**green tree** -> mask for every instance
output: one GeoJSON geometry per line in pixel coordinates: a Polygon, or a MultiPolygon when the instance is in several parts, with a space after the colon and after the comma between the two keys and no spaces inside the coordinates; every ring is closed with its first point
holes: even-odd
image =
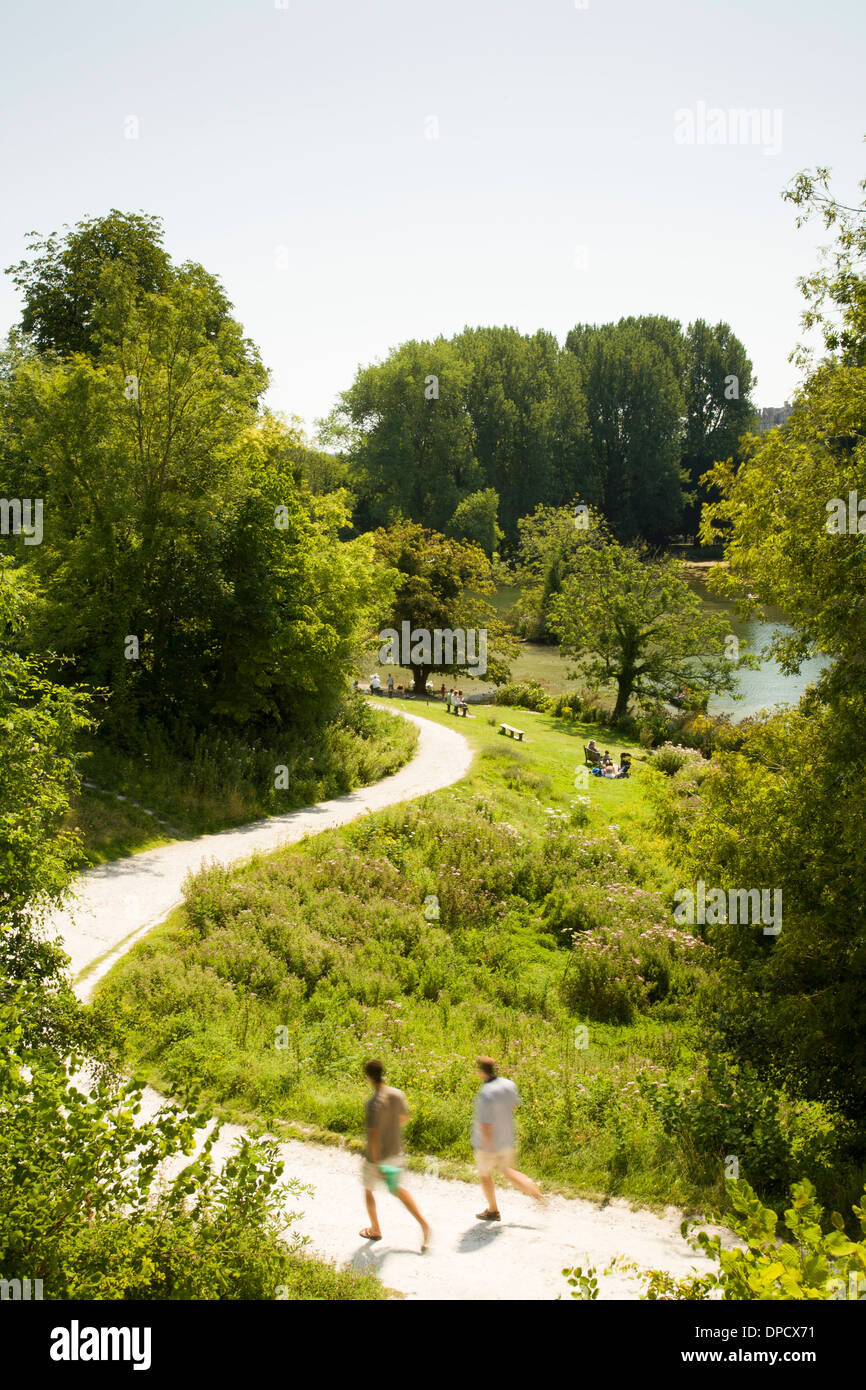
{"type": "Polygon", "coordinates": [[[146,295],[168,295],[179,282],[196,283],[207,297],[208,307],[205,329],[209,339],[217,340],[230,318],[231,307],[217,279],[194,262],[175,268],[164,248],[163,221],[157,216],[141,213],[123,213],[113,208],[108,215],[83,219],[61,236],[57,232],[44,239],[35,232],[28,237],[29,256],[7,271],[24,299],[19,331],[40,352],[51,352],[66,357],[78,353],[97,357],[104,332],[103,310],[113,297],[117,271],[123,272],[131,299],[140,303],[146,295]]]}
{"type": "Polygon", "coordinates": [[[583,502],[571,507],[554,507],[538,506],[532,514],[518,522],[519,542],[515,573],[521,592],[517,607],[518,621],[524,635],[534,641],[552,642],[556,639],[549,626],[550,601],[560,592],[569,573],[574,555],[580,547],[588,543],[595,545],[604,543],[600,515],[583,502]]]}
{"type": "Polygon", "coordinates": [[[709,477],[721,499],[704,509],[703,533],[708,540],[724,539],[727,564],[716,569],[714,585],[737,599],[747,611],[772,603],[785,611],[794,632],[779,632],[771,646],[786,669],[795,671],[806,656],[824,655],[827,670],[798,708],[765,718],[750,730],[740,752],[722,755],[718,772],[705,780],[684,832],[673,835],[672,848],[690,874],[728,885],[764,884],[782,891],[783,931],[768,939],[760,931],[715,929],[723,966],[723,987],[712,1022],[725,1047],[810,1098],[837,1094],[851,1112],[862,1118],[866,1088],[866,962],[862,917],[863,881],[862,825],[866,782],[866,525],[857,514],[857,499],[866,495],[866,208],[842,209],[827,193],[826,171],[798,177],[788,194],[803,216],[817,215],[840,232],[823,269],[805,279],[807,327],[821,326],[827,355],[812,367],[787,425],[752,443],[739,470],[730,462],[718,464],[709,477]],[[832,524],[843,499],[849,525],[840,531],[832,524]]]}
{"type": "Polygon", "coordinates": [[[468,541],[478,545],[490,559],[497,550],[504,534],[497,524],[499,499],[494,489],[488,488],[468,495],[458,505],[447,527],[447,533],[455,539],[468,541]]]}
{"type": "Polygon", "coordinates": [[[407,520],[374,534],[377,555],[397,576],[397,586],[382,628],[391,629],[402,635],[402,623],[408,623],[411,642],[409,666],[413,675],[415,692],[423,692],[428,678],[434,671],[455,675],[468,673],[473,665],[479,667],[483,636],[486,652],[486,670],[478,673],[497,683],[507,678],[508,670],[504,659],[510,650],[502,622],[484,596],[493,592],[490,563],[479,546],[447,538],[407,520]],[[441,658],[437,660],[433,641],[436,630],[445,634],[461,630],[466,634],[467,653],[475,660],[459,661],[448,658],[448,648],[443,639],[441,658]],[[473,634],[474,651],[469,651],[469,633],[473,634]],[[426,642],[414,638],[415,633],[426,635],[426,642]],[[492,652],[489,643],[497,644],[492,652]]]}
{"type": "Polygon", "coordinates": [[[335,423],[348,424],[351,430],[352,486],[359,498],[358,516],[363,528],[385,524],[400,516],[443,530],[462,498],[482,485],[482,478],[473,450],[472,423],[466,409],[466,394],[471,368],[442,337],[434,342],[409,342],[392,352],[385,362],[359,370],[353,385],[341,397],[335,423]]]}
{"type": "Polygon", "coordinates": [[[2,768],[0,784],[0,1006],[9,1007],[14,999],[25,1000],[26,1040],[29,1045],[60,1040],[67,1045],[78,1016],[78,1007],[61,973],[67,957],[43,932],[44,914],[68,889],[80,850],[79,837],[66,824],[71,795],[80,785],[75,760],[76,739],[93,725],[88,700],[83,691],[52,682],[47,661],[18,652],[33,599],[25,586],[26,573],[0,561],[0,731],[2,735],[2,768]]]}
{"type": "Polygon", "coordinates": [[[551,601],[549,624],[567,656],[585,658],[584,673],[592,683],[615,682],[617,691],[613,720],[624,718],[631,698],[654,703],[676,697],[686,686],[696,698],[736,688],[735,662],[727,658],[728,624],[722,615],[706,615],[699,599],[682,576],[678,562],[668,558],[654,558],[641,548],[623,546],[611,539],[604,545],[582,545],[572,555],[567,578],[551,601]]]}
{"type": "Polygon", "coordinates": [[[603,511],[616,538],[626,542],[640,537],[653,542],[664,542],[679,525],[682,503],[680,460],[684,405],[680,384],[668,352],[643,331],[639,320],[624,320],[615,325],[577,326],[568,333],[566,344],[579,363],[586,398],[595,470],[603,482],[603,511]]]}
{"type": "Polygon", "coordinates": [[[518,520],[540,504],[563,505],[576,491],[594,503],[601,501],[600,481],[593,471],[585,400],[578,366],[571,354],[562,350],[552,334],[542,331],[527,336],[507,327],[464,328],[451,342],[460,357],[472,367],[465,400],[473,428],[473,448],[486,486],[496,490],[500,500],[500,521],[509,544],[516,543],[518,520]]]}
{"type": "Polygon", "coordinates": [[[685,341],[685,358],[682,383],[686,409],[686,419],[682,461],[689,493],[683,519],[685,529],[691,533],[697,532],[702,503],[708,499],[700,480],[717,461],[739,456],[739,440],[756,426],[756,414],[751,398],[754,381],[752,367],[743,345],[725,322],[711,326],[698,319],[689,326],[685,341]]]}

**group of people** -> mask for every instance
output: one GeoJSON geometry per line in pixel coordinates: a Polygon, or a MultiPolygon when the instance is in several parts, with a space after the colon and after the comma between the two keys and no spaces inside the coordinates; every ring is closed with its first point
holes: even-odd
{"type": "MultiPolygon", "coordinates": [[[[397,1197],[421,1226],[423,1252],[429,1248],[432,1229],[403,1183],[402,1129],[410,1115],[405,1093],[384,1084],[384,1070],[381,1061],[370,1060],[365,1063],[364,1072],[374,1091],[365,1107],[366,1145],[361,1174],[370,1225],[359,1231],[362,1238],[375,1242],[382,1238],[375,1196],[376,1187],[382,1182],[397,1197]]],[[[541,1191],[529,1177],[515,1169],[516,1135],[514,1112],[521,1099],[515,1082],[498,1075],[496,1064],[492,1058],[483,1055],[477,1059],[476,1066],[481,1083],[474,1105],[472,1140],[479,1179],[486,1205],[476,1216],[479,1221],[499,1221],[500,1217],[493,1178],[494,1172],[499,1172],[518,1189],[542,1203],[545,1199],[541,1191]]]]}
{"type": "Polygon", "coordinates": [[[619,765],[615,764],[608,749],[601,753],[594,739],[589,739],[586,749],[591,775],[609,778],[624,778],[629,776],[630,771],[631,755],[626,752],[621,753],[621,760],[619,765]]]}
{"type": "MultiPolygon", "coordinates": [[[[453,689],[449,689],[445,697],[446,701],[446,707],[449,713],[453,712],[455,715],[467,717],[468,705],[464,698],[462,690],[453,689]]],[[[445,688],[443,683],[441,693],[445,696],[445,688]]]]}

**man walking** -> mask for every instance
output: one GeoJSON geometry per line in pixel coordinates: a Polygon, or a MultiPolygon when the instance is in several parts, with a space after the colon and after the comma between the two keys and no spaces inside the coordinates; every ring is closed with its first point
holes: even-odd
{"type": "Polygon", "coordinates": [[[429,1225],[421,1214],[413,1198],[401,1183],[403,1163],[402,1148],[402,1127],[408,1118],[409,1110],[404,1093],[383,1084],[383,1067],[381,1061],[371,1060],[365,1063],[364,1071],[373,1088],[373,1094],[365,1105],[366,1149],[362,1167],[362,1179],[370,1225],[361,1230],[360,1235],[365,1239],[376,1241],[382,1238],[374,1191],[381,1180],[416,1219],[422,1230],[422,1251],[428,1248],[431,1233],[429,1225]]]}
{"type": "Polygon", "coordinates": [[[542,1203],[545,1199],[536,1184],[527,1176],[514,1168],[516,1141],[514,1111],[520,1100],[518,1089],[512,1081],[497,1075],[496,1063],[489,1057],[480,1057],[476,1064],[482,1083],[475,1102],[472,1140],[481,1185],[487,1205],[484,1211],[477,1213],[477,1219],[492,1221],[500,1219],[492,1173],[497,1170],[517,1188],[542,1203]]]}

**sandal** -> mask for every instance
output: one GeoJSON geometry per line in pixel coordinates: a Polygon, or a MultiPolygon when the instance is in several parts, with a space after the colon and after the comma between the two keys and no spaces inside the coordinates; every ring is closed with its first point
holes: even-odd
{"type": "Polygon", "coordinates": [[[377,1241],[382,1239],[381,1234],[374,1233],[370,1227],[366,1227],[359,1232],[360,1236],[365,1239],[372,1241],[377,1241]]]}
{"type": "Polygon", "coordinates": [[[501,1220],[499,1210],[493,1211],[486,1210],[483,1212],[476,1214],[476,1219],[480,1220],[495,1221],[501,1220]]]}

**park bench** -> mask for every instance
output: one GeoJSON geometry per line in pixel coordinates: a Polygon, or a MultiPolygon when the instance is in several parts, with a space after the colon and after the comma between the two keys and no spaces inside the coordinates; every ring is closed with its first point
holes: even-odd
{"type": "Polygon", "coordinates": [[[504,723],[500,724],[500,733],[505,734],[522,742],[524,735],[524,731],[504,723]]]}
{"type": "Polygon", "coordinates": [[[596,749],[590,749],[584,744],[585,764],[589,766],[596,765],[601,765],[602,761],[602,754],[596,749]]]}

